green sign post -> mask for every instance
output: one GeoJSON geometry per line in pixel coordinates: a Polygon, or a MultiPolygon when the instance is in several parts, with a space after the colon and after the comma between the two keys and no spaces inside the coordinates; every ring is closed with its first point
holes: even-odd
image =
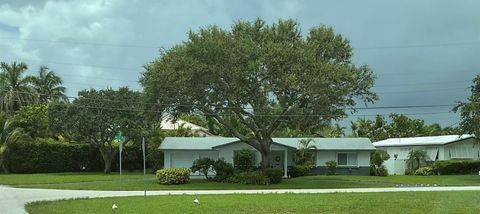
{"type": "Polygon", "coordinates": [[[115,138],[119,143],[119,166],[120,182],[122,179],[122,160],[121,156],[123,149],[123,145],[125,138],[122,133],[121,131],[118,131],[115,137],[115,138]]]}

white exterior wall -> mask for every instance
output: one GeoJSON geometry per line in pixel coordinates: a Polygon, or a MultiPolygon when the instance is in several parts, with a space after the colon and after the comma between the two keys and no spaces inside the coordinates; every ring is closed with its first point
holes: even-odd
{"type": "Polygon", "coordinates": [[[444,160],[460,159],[471,160],[479,160],[480,145],[475,142],[475,139],[470,139],[462,141],[456,143],[448,144],[444,146],[444,160]],[[465,153],[469,153],[470,154],[466,155],[470,157],[465,157],[465,155],[461,155],[461,157],[457,157],[453,155],[456,151],[458,152],[465,153]]]}
{"type": "MultiPolygon", "coordinates": [[[[211,158],[215,160],[218,159],[218,151],[180,151],[170,150],[168,151],[164,151],[164,168],[190,168],[193,164],[194,160],[201,158],[207,157],[211,158]]],[[[198,171],[197,173],[192,173],[192,175],[199,175],[198,171]]]]}
{"type": "Polygon", "coordinates": [[[360,167],[366,167],[370,166],[370,157],[371,151],[317,151],[316,156],[316,166],[326,166],[325,162],[332,160],[337,161],[337,153],[357,153],[357,166],[360,167]]]}
{"type": "MultiPolygon", "coordinates": [[[[376,147],[379,149],[386,150],[390,156],[390,159],[384,162],[384,164],[388,170],[389,174],[403,175],[406,168],[406,164],[407,156],[403,155],[405,151],[410,151],[415,149],[419,149],[424,150],[431,148],[438,148],[438,160],[452,160],[451,153],[453,151],[465,151],[470,150],[473,154],[472,160],[476,160],[480,159],[480,145],[475,144],[475,139],[468,139],[461,141],[444,145],[418,146],[413,146],[391,147],[376,147]],[[395,160],[394,155],[399,153],[399,157],[395,160]]],[[[433,159],[436,157],[429,157],[433,159]]]]}

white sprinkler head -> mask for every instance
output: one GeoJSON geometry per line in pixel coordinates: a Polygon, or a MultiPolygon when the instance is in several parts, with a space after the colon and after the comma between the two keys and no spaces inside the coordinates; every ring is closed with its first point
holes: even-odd
{"type": "Polygon", "coordinates": [[[118,209],[118,206],[115,204],[112,205],[112,210],[118,209]]]}
{"type": "Polygon", "coordinates": [[[194,199],[193,201],[195,205],[196,204],[200,205],[200,201],[198,199],[194,199]]]}

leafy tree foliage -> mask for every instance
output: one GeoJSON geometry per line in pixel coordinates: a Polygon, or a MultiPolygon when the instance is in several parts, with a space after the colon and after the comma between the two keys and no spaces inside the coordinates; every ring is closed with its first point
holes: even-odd
{"type": "Polygon", "coordinates": [[[38,137],[48,137],[50,136],[48,124],[48,109],[47,105],[43,104],[36,105],[32,105],[21,107],[19,111],[18,110],[12,119],[15,123],[16,126],[22,128],[30,137],[34,139],[38,137]]]}
{"type": "Polygon", "coordinates": [[[1,73],[0,74],[0,111],[13,112],[18,110],[22,107],[36,102],[36,96],[33,90],[29,84],[29,78],[26,78],[23,76],[27,69],[27,64],[14,62],[10,64],[2,62],[0,64],[1,73]]]}
{"type": "Polygon", "coordinates": [[[480,134],[480,79],[480,75],[477,75],[473,80],[473,84],[471,87],[471,95],[468,97],[467,102],[459,102],[457,106],[454,107],[453,111],[460,113],[461,120],[459,125],[462,132],[475,135],[478,141],[480,134]]]}
{"type": "Polygon", "coordinates": [[[143,125],[141,110],[142,110],[140,92],[135,92],[125,87],[117,90],[110,89],[100,90],[96,90],[92,89],[79,92],[78,98],[73,101],[68,111],[71,118],[69,119],[71,131],[83,141],[92,145],[98,148],[103,158],[105,165],[105,172],[110,174],[112,160],[116,152],[113,146],[114,139],[118,131],[122,131],[126,137],[125,142],[135,139],[139,140],[139,131],[143,125]]]}
{"type": "Polygon", "coordinates": [[[213,165],[215,162],[216,161],[212,159],[207,157],[205,158],[196,159],[193,163],[192,167],[190,168],[192,171],[193,172],[199,171],[200,173],[204,175],[207,180],[209,179],[208,174],[208,173],[212,171],[213,167],[213,165]]]}
{"type": "Polygon", "coordinates": [[[43,103],[47,103],[52,101],[61,100],[68,100],[65,94],[66,88],[62,86],[62,79],[56,75],[54,71],[49,70],[49,68],[45,66],[41,66],[38,72],[38,76],[28,76],[27,81],[32,85],[35,92],[37,93],[39,102],[43,103]]]}
{"type": "Polygon", "coordinates": [[[383,116],[377,116],[374,121],[368,119],[358,118],[357,121],[351,123],[351,126],[354,136],[359,137],[367,137],[375,142],[389,138],[400,137],[432,136],[443,135],[460,134],[460,130],[458,128],[448,127],[443,128],[438,124],[435,123],[427,126],[424,121],[420,119],[413,119],[401,114],[392,114],[389,116],[391,120],[390,124],[383,116]]]}
{"type": "Polygon", "coordinates": [[[141,81],[150,103],[158,103],[157,108],[161,108],[173,115],[184,113],[198,112],[215,120],[232,136],[236,137],[250,145],[262,154],[262,167],[269,167],[270,147],[272,143],[272,135],[281,125],[301,121],[304,127],[314,126],[327,123],[345,116],[345,107],[355,107],[357,100],[372,102],[378,97],[370,90],[374,83],[374,73],[366,66],[356,66],[351,63],[352,49],[348,40],[336,33],[329,27],[322,26],[311,28],[306,37],[302,36],[298,22],[291,20],[282,20],[272,25],[268,25],[262,20],[258,19],[253,22],[243,21],[236,22],[229,31],[213,25],[188,34],[188,40],[169,49],[162,51],[159,58],[146,65],[141,81]]]}

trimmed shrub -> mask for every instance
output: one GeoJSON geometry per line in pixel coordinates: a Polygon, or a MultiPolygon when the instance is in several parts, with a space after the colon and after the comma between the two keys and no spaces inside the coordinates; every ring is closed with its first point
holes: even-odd
{"type": "Polygon", "coordinates": [[[5,145],[5,150],[3,154],[3,161],[6,168],[13,173],[40,173],[61,172],[92,171],[102,171],[104,166],[102,157],[97,149],[87,144],[73,144],[60,142],[50,139],[37,138],[35,141],[26,141],[10,142],[5,145]]]}
{"type": "Polygon", "coordinates": [[[423,176],[427,176],[435,174],[433,172],[433,171],[432,167],[422,167],[418,169],[414,172],[414,175],[423,176]]]}
{"type": "Polygon", "coordinates": [[[271,184],[277,184],[282,182],[283,174],[283,170],[279,168],[268,168],[263,171],[263,173],[269,180],[271,184]]]}
{"type": "Polygon", "coordinates": [[[177,184],[184,184],[189,183],[191,170],[188,168],[166,168],[157,171],[156,175],[158,179],[160,184],[168,185],[177,184]]]}
{"type": "Polygon", "coordinates": [[[311,168],[310,166],[300,165],[296,166],[290,166],[287,173],[288,173],[288,176],[292,178],[303,176],[308,176],[310,174],[311,168]]]}
{"type": "Polygon", "coordinates": [[[215,171],[215,175],[214,180],[220,182],[227,182],[233,178],[234,174],[234,169],[233,165],[227,162],[223,159],[222,158],[217,160],[213,163],[213,170],[215,171]]]}
{"type": "Polygon", "coordinates": [[[245,172],[242,172],[235,175],[234,180],[237,183],[245,184],[262,185],[266,185],[270,184],[270,181],[268,177],[261,171],[249,171],[245,172]]]}
{"type": "Polygon", "coordinates": [[[331,160],[329,161],[328,161],[325,163],[327,168],[327,175],[335,175],[336,173],[336,169],[337,163],[335,162],[337,161],[331,160]]]}
{"type": "Polygon", "coordinates": [[[234,158],[233,156],[234,163],[234,167],[236,170],[243,171],[250,171],[253,169],[255,158],[255,153],[248,149],[241,149],[243,150],[235,151],[234,154],[234,158]]]}
{"type": "Polygon", "coordinates": [[[435,169],[439,175],[452,175],[473,174],[477,174],[480,170],[480,162],[479,160],[471,161],[466,160],[462,161],[451,160],[447,160],[445,161],[437,161],[435,164],[435,169]]]}
{"type": "Polygon", "coordinates": [[[387,168],[383,165],[377,168],[375,168],[375,176],[388,176],[388,172],[387,168]]]}
{"type": "Polygon", "coordinates": [[[213,165],[216,162],[212,159],[207,157],[208,158],[201,158],[194,161],[192,166],[191,168],[192,172],[194,172],[198,171],[203,174],[206,178],[207,180],[209,179],[208,174],[208,173],[212,171],[213,165]]]}

